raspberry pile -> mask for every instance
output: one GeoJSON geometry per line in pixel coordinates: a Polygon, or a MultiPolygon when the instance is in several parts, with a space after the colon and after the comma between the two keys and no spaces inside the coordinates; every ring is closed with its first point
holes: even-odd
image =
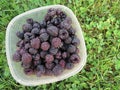
{"type": "Polygon", "coordinates": [[[75,34],[76,32],[72,27],[72,22],[71,18],[66,15],[62,10],[58,9],[50,8],[45,16],[43,21],[39,22],[35,21],[31,18],[30,18],[26,20],[27,23],[22,26],[22,31],[18,31],[16,34],[19,39],[19,40],[16,45],[17,47],[17,49],[13,56],[13,60],[17,62],[21,62],[21,65],[24,69],[25,74],[30,75],[35,74],[39,77],[42,75],[56,75],[54,76],[60,75],[63,71],[65,69],[72,69],[74,66],[74,64],[79,63],[80,59],[79,54],[78,56],[79,51],[78,46],[80,43],[80,41],[75,34]]]}

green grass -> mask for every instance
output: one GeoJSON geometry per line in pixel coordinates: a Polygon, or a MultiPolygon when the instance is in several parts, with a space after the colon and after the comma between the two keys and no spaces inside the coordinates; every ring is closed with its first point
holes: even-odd
{"type": "Polygon", "coordinates": [[[120,1],[118,0],[52,0],[4,0],[0,0],[0,90],[52,90],[119,90],[120,88],[120,1]],[[16,82],[12,77],[9,70],[7,63],[5,52],[5,38],[6,28],[11,19],[17,15],[22,13],[28,10],[39,7],[48,5],[52,5],[50,4],[61,4],[71,8],[77,17],[81,25],[84,35],[87,48],[88,57],[87,59],[87,63],[83,70],[74,76],[62,81],[46,85],[44,85],[32,87],[23,86],[16,82]]]}

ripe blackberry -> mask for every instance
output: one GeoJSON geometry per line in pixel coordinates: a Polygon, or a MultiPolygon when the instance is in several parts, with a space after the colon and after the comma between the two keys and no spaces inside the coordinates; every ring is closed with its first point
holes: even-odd
{"type": "Polygon", "coordinates": [[[57,25],[60,24],[61,20],[59,17],[55,17],[57,18],[53,18],[51,21],[51,22],[53,25],[57,25]]]}
{"type": "Polygon", "coordinates": [[[47,63],[51,63],[54,59],[53,55],[49,54],[48,53],[45,57],[45,60],[47,63]]]}
{"type": "Polygon", "coordinates": [[[56,59],[61,59],[62,58],[61,55],[61,51],[58,51],[56,55],[55,56],[56,59]]]}
{"type": "Polygon", "coordinates": [[[21,61],[21,57],[19,52],[15,52],[13,56],[13,60],[17,62],[21,61]]]}
{"type": "Polygon", "coordinates": [[[19,41],[18,41],[16,45],[21,48],[24,46],[24,42],[25,41],[21,40],[19,41]]]}
{"type": "Polygon", "coordinates": [[[46,29],[42,28],[39,33],[39,34],[46,33],[46,29]]]}
{"type": "Polygon", "coordinates": [[[74,37],[72,41],[72,45],[73,43],[76,47],[77,46],[81,43],[80,42],[79,38],[75,37],[74,37]]]}
{"type": "Polygon", "coordinates": [[[45,71],[45,75],[52,76],[53,74],[52,70],[46,69],[45,71]]]}
{"type": "Polygon", "coordinates": [[[34,22],[33,24],[33,28],[39,28],[40,30],[40,24],[38,22],[34,22]]]}
{"type": "Polygon", "coordinates": [[[30,32],[32,29],[32,25],[30,24],[24,24],[22,27],[23,31],[26,32],[30,32]]]}
{"type": "Polygon", "coordinates": [[[35,38],[30,41],[31,42],[31,46],[36,49],[39,49],[40,45],[40,39],[39,38],[35,38]]]}
{"type": "Polygon", "coordinates": [[[52,36],[57,36],[58,34],[58,28],[55,26],[49,26],[47,29],[48,34],[52,36]]]}
{"type": "Polygon", "coordinates": [[[65,20],[66,16],[67,15],[63,12],[59,14],[61,15],[60,16],[62,20],[65,20]]]}
{"type": "Polygon", "coordinates": [[[28,53],[26,53],[22,55],[22,62],[25,64],[27,64],[31,63],[32,59],[32,56],[28,53]]]}
{"type": "Polygon", "coordinates": [[[45,67],[48,69],[54,69],[52,68],[56,65],[53,63],[45,63],[45,67]]]}
{"type": "Polygon", "coordinates": [[[35,38],[35,35],[33,33],[30,37],[30,40],[35,38]]]}
{"type": "Polygon", "coordinates": [[[28,32],[27,31],[24,35],[24,40],[25,42],[29,42],[30,40],[30,36],[31,38],[32,34],[28,32]]]}
{"type": "Polygon", "coordinates": [[[42,65],[38,65],[37,67],[37,71],[40,71],[42,75],[43,74],[45,73],[45,67],[42,65]]]}
{"type": "Polygon", "coordinates": [[[49,52],[53,55],[55,55],[57,53],[58,49],[53,47],[52,46],[49,50],[49,52]]]}
{"type": "Polygon", "coordinates": [[[30,48],[29,51],[30,54],[36,54],[37,52],[37,50],[33,48],[30,48]]]}
{"type": "Polygon", "coordinates": [[[72,39],[73,38],[69,37],[67,39],[66,38],[64,42],[67,44],[70,44],[72,40],[72,39]]]}
{"type": "Polygon", "coordinates": [[[58,37],[52,39],[52,46],[56,48],[60,47],[62,43],[60,38],[56,38],[58,37]]]}
{"type": "Polygon", "coordinates": [[[62,55],[63,60],[64,59],[68,57],[68,53],[67,52],[63,52],[62,55]]]}
{"type": "Polygon", "coordinates": [[[31,48],[30,43],[26,43],[28,44],[25,44],[25,48],[26,50],[30,48],[30,46],[31,48]]]}
{"type": "Polygon", "coordinates": [[[52,10],[49,10],[47,14],[52,17],[56,15],[56,10],[54,9],[50,9],[52,10]]]}
{"type": "Polygon", "coordinates": [[[47,42],[43,42],[41,45],[41,49],[44,51],[46,51],[50,48],[50,44],[47,42]]]}
{"type": "Polygon", "coordinates": [[[24,33],[19,31],[16,33],[16,34],[18,38],[23,39],[24,39],[24,33]]]}
{"type": "Polygon", "coordinates": [[[51,25],[51,21],[47,21],[47,27],[50,23],[51,25]]]}
{"type": "Polygon", "coordinates": [[[67,39],[69,35],[70,34],[66,31],[68,30],[62,29],[59,31],[59,37],[64,40],[65,39],[67,39]]]}
{"type": "Polygon", "coordinates": [[[43,58],[45,58],[46,54],[47,56],[47,51],[41,51],[40,53],[40,57],[43,58]]]}
{"type": "Polygon", "coordinates": [[[71,28],[71,24],[72,24],[71,18],[67,17],[66,17],[64,21],[62,21],[60,25],[61,25],[61,28],[67,29],[67,30],[71,28]]]}
{"type": "Polygon", "coordinates": [[[38,65],[40,65],[42,63],[38,60],[34,60],[33,63],[35,67],[38,65]]]}
{"type": "Polygon", "coordinates": [[[46,28],[47,24],[46,25],[46,20],[45,22],[44,20],[40,22],[41,29],[42,28],[46,28]]]}
{"type": "Polygon", "coordinates": [[[27,35],[27,37],[24,37],[24,42],[27,43],[31,40],[30,39],[27,35]]]}
{"type": "Polygon", "coordinates": [[[51,19],[51,18],[47,13],[45,16],[45,21],[50,21],[51,19]]]}
{"type": "Polygon", "coordinates": [[[30,75],[32,75],[34,73],[32,69],[30,68],[25,68],[24,70],[25,74],[30,75]]]}
{"type": "Polygon", "coordinates": [[[33,59],[39,61],[40,59],[40,54],[37,53],[35,56],[35,59],[33,59]]]}
{"type": "Polygon", "coordinates": [[[76,51],[76,47],[73,45],[69,45],[67,51],[70,53],[74,53],[76,51]]]}
{"type": "Polygon", "coordinates": [[[70,57],[70,61],[74,63],[78,63],[80,61],[80,57],[76,54],[72,54],[70,57]]]}
{"type": "Polygon", "coordinates": [[[44,42],[48,40],[49,39],[49,35],[46,33],[42,33],[39,37],[42,42],[44,41],[44,42]]]}
{"type": "Polygon", "coordinates": [[[26,50],[24,48],[20,49],[20,52],[19,52],[21,56],[26,53],[26,50]]]}
{"type": "Polygon", "coordinates": [[[54,26],[52,25],[54,24],[51,23],[47,24],[47,27],[54,26]]]}
{"type": "Polygon", "coordinates": [[[37,34],[38,36],[39,32],[39,29],[37,28],[33,28],[31,32],[33,34],[37,34]]]}
{"type": "Polygon", "coordinates": [[[75,35],[75,31],[76,32],[73,28],[70,28],[68,31],[70,35],[75,35]]]}
{"type": "Polygon", "coordinates": [[[66,51],[68,47],[69,46],[64,43],[62,47],[61,48],[62,51],[66,51]]]}
{"type": "Polygon", "coordinates": [[[56,12],[57,15],[59,15],[64,12],[60,9],[57,9],[56,12]]]}
{"type": "Polygon", "coordinates": [[[59,65],[60,63],[60,66],[64,68],[66,63],[64,60],[60,60],[59,65]]]}
{"type": "Polygon", "coordinates": [[[65,65],[66,69],[72,69],[74,67],[73,63],[66,63],[66,67],[65,65]]]}
{"type": "Polygon", "coordinates": [[[53,71],[54,75],[56,76],[60,75],[63,71],[64,70],[59,64],[55,66],[52,71],[53,71]]]}
{"type": "Polygon", "coordinates": [[[58,64],[59,62],[58,58],[57,60],[56,58],[54,61],[55,64],[58,64]]]}
{"type": "Polygon", "coordinates": [[[33,35],[29,32],[25,32],[27,33],[24,33],[24,37],[29,37],[33,35]]]}
{"type": "Polygon", "coordinates": [[[21,63],[21,66],[24,68],[30,68],[31,64],[21,63]]]}
{"type": "Polygon", "coordinates": [[[47,13],[52,12],[50,11],[55,11],[55,9],[53,8],[49,8],[47,13]]]}

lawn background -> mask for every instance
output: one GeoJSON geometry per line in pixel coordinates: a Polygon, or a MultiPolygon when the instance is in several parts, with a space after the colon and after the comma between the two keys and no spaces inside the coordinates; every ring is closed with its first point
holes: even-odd
{"type": "Polygon", "coordinates": [[[120,90],[120,0],[0,0],[0,90],[120,90]],[[73,10],[73,11],[77,17],[81,25],[84,35],[87,48],[88,57],[87,59],[87,63],[83,70],[76,75],[69,78],[65,80],[59,82],[46,85],[44,85],[32,87],[23,86],[17,83],[12,77],[9,70],[7,63],[5,52],[5,38],[6,28],[11,19],[17,15],[29,10],[39,7],[48,5],[52,5],[50,4],[61,4],[66,6],[73,10]]]}

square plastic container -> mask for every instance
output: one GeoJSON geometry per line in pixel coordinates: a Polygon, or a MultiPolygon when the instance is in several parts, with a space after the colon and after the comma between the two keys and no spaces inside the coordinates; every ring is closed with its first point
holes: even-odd
{"type": "Polygon", "coordinates": [[[7,59],[10,70],[11,73],[14,79],[18,82],[23,85],[30,86],[34,86],[44,84],[51,83],[66,79],[67,78],[74,75],[80,71],[83,67],[85,65],[87,56],[85,42],[84,43],[84,38],[82,32],[82,30],[76,17],[72,11],[72,10],[67,7],[66,7],[62,5],[49,5],[51,6],[46,6],[34,9],[31,10],[23,13],[13,18],[9,24],[7,28],[6,35],[6,51],[7,59]],[[23,69],[21,66],[21,64],[12,60],[12,56],[16,50],[16,44],[18,40],[17,35],[16,37],[16,32],[22,30],[22,25],[26,23],[26,19],[28,18],[32,18],[37,21],[41,21],[49,8],[59,8],[64,11],[65,11],[68,16],[71,17],[72,21],[72,25],[75,29],[77,32],[77,34],[76,34],[79,38],[81,43],[80,44],[79,48],[80,52],[79,54],[81,59],[80,63],[76,64],[73,69],[69,70],[64,70],[64,71],[61,75],[57,76],[48,76],[36,77],[36,75],[29,76],[24,74],[23,69]]]}

